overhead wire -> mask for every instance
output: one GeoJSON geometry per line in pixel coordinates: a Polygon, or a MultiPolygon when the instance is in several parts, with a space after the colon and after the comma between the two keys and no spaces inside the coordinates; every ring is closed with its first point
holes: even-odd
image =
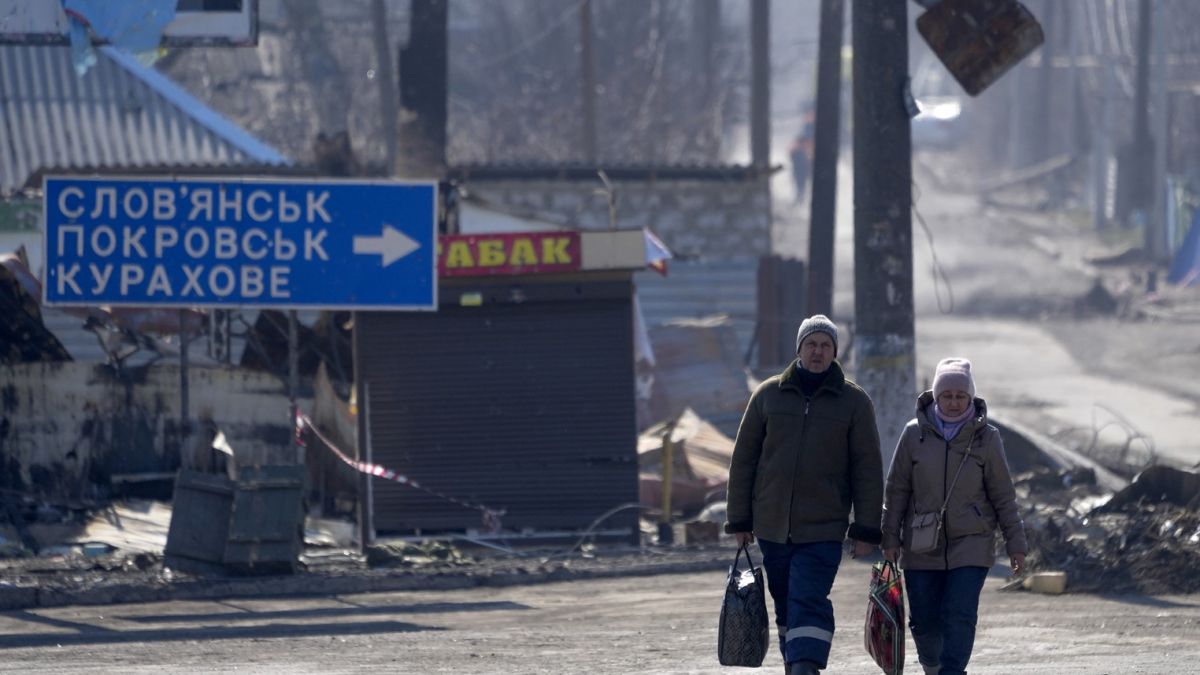
{"type": "Polygon", "coordinates": [[[913,196],[911,209],[926,236],[931,256],[931,269],[934,286],[935,297],[940,314],[947,315],[953,313],[955,303],[954,299],[952,283],[946,270],[938,257],[933,234],[931,229],[917,206],[923,192],[914,178],[911,182],[913,191],[913,196]],[[942,295],[940,291],[939,276],[946,286],[947,303],[943,304],[942,295]]]}

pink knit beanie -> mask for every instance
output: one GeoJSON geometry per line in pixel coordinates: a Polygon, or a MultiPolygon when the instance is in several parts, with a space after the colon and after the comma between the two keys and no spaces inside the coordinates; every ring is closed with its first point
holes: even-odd
{"type": "Polygon", "coordinates": [[[965,391],[973,399],[975,395],[975,387],[971,370],[971,364],[968,359],[956,357],[942,359],[937,365],[933,382],[933,392],[935,400],[945,391],[956,390],[965,391]]]}

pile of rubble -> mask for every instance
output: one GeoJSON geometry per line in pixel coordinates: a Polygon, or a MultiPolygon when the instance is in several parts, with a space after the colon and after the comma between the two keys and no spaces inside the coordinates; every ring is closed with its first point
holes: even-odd
{"type": "Polygon", "coordinates": [[[1022,502],[1035,505],[1024,515],[1030,546],[1029,568],[1034,572],[1053,571],[1066,573],[1067,589],[1073,592],[1172,594],[1200,592],[1200,511],[1200,475],[1158,465],[1141,472],[1128,487],[1107,498],[1088,479],[1087,472],[1055,472],[1044,469],[1015,477],[1022,502]]]}
{"type": "Polygon", "coordinates": [[[36,276],[30,271],[28,257],[23,247],[14,253],[0,253],[0,363],[9,364],[36,361],[68,361],[72,358],[61,343],[44,325],[40,308],[41,285],[36,276]]]}
{"type": "Polygon", "coordinates": [[[406,542],[386,543],[369,546],[366,551],[366,562],[371,568],[386,567],[407,567],[452,568],[472,565],[476,562],[472,557],[463,553],[458,547],[442,541],[428,540],[419,542],[406,542]]]}

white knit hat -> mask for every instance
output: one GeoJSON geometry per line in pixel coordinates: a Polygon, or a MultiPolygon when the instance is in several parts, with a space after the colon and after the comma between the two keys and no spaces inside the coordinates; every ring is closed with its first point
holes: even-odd
{"type": "Polygon", "coordinates": [[[968,359],[959,357],[951,357],[941,360],[937,365],[933,382],[933,393],[936,400],[943,392],[953,390],[965,391],[973,399],[975,395],[975,387],[971,370],[971,363],[968,359]]]}

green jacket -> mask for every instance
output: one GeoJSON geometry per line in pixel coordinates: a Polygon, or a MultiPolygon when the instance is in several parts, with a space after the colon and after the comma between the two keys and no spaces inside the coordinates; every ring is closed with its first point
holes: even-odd
{"type": "Polygon", "coordinates": [[[751,396],[738,431],[727,488],[727,533],[750,532],[765,540],[782,543],[840,542],[846,537],[852,505],[855,523],[849,525],[849,537],[876,545],[880,541],[883,471],[873,404],[864,390],[846,379],[840,366],[835,360],[822,384],[810,399],[805,396],[796,377],[797,363],[793,362],[782,374],[766,379],[751,396]]]}
{"type": "Polygon", "coordinates": [[[1000,432],[987,422],[987,408],[984,399],[974,399],[976,417],[968,421],[949,443],[941,436],[933,419],[933,394],[928,391],[919,396],[916,416],[903,430],[887,477],[885,510],[882,524],[884,548],[901,547],[901,567],[914,570],[944,570],[967,566],[991,567],[995,562],[995,533],[998,528],[1004,535],[1008,555],[1027,552],[1026,538],[1000,432]],[[962,470],[950,493],[939,549],[927,554],[914,554],[904,543],[910,539],[913,514],[939,512],[960,465],[962,470]]]}

